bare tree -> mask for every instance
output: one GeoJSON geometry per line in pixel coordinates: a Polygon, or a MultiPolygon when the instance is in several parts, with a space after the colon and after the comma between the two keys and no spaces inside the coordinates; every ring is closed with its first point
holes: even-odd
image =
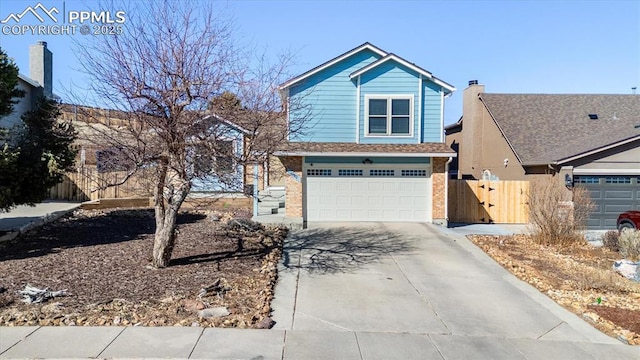
{"type": "Polygon", "coordinates": [[[272,66],[247,57],[248,52],[239,50],[234,42],[233,29],[229,21],[219,15],[210,3],[167,1],[133,3],[136,7],[127,11],[127,24],[123,34],[115,36],[97,36],[77,47],[85,71],[91,82],[90,92],[96,95],[101,105],[119,110],[121,120],[116,124],[95,124],[84,134],[93,141],[114,150],[110,154],[128,174],[122,182],[142,171],[154,185],[154,201],[156,224],[153,252],[153,266],[160,268],[168,266],[176,239],[176,220],[178,212],[195,182],[213,178],[230,187],[237,178],[225,175],[225,169],[265,159],[287,135],[277,84],[282,81],[289,58],[285,57],[272,66]],[[235,93],[236,97],[223,96],[226,90],[235,93]],[[251,71],[251,63],[260,65],[251,71]]]}

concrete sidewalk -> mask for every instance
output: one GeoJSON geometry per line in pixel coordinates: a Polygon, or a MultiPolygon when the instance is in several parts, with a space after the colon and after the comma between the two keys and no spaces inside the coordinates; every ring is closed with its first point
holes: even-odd
{"type": "Polygon", "coordinates": [[[225,329],[190,327],[185,328],[171,327],[146,328],[136,327],[0,327],[0,358],[170,358],[213,359],[386,359],[559,359],[565,360],[618,359],[637,359],[640,354],[637,348],[622,345],[558,340],[548,341],[480,336],[465,336],[446,334],[424,334],[347,331],[257,330],[225,329]]]}
{"type": "Polygon", "coordinates": [[[441,360],[462,359],[640,359],[640,348],[626,345],[601,333],[527,284],[515,278],[462,236],[432,225],[407,223],[391,224],[367,223],[337,227],[319,224],[307,230],[293,232],[287,242],[272,307],[276,326],[270,330],[252,330],[185,327],[0,327],[0,358],[195,358],[222,359],[437,359],[441,360]]]}

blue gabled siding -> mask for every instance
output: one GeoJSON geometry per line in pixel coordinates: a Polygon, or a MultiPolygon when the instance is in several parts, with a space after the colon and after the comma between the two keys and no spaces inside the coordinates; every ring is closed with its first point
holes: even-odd
{"type": "Polygon", "coordinates": [[[290,101],[290,121],[295,122],[297,118],[303,122],[305,128],[290,141],[333,142],[355,142],[356,128],[356,82],[348,78],[351,73],[379,59],[381,56],[369,50],[364,50],[306,79],[302,83],[292,86],[289,91],[290,101]],[[305,106],[300,106],[301,102],[305,106]]]}
{"type": "Polygon", "coordinates": [[[423,80],[422,93],[423,100],[422,123],[423,132],[421,142],[441,142],[441,133],[443,130],[441,127],[441,87],[438,85],[426,79],[423,80]]]}
{"type": "Polygon", "coordinates": [[[392,59],[376,66],[360,75],[360,90],[358,98],[358,80],[349,78],[350,74],[379,59],[380,55],[368,49],[365,49],[289,87],[289,122],[297,126],[301,120],[303,124],[301,132],[292,135],[289,141],[312,142],[359,142],[365,144],[412,144],[424,142],[441,142],[442,131],[441,86],[425,78],[420,80],[421,75],[413,70],[392,59]],[[413,95],[413,130],[411,136],[389,136],[367,137],[365,112],[367,95],[401,95],[413,95]]]}
{"type": "Polygon", "coordinates": [[[360,105],[359,114],[360,130],[359,134],[360,142],[364,144],[401,143],[419,143],[419,127],[418,118],[420,102],[418,97],[419,85],[419,75],[409,69],[392,62],[386,62],[367,72],[361,76],[360,105]],[[399,94],[413,94],[413,137],[365,137],[366,125],[365,116],[366,102],[365,100],[367,95],[396,95],[399,94]]]}

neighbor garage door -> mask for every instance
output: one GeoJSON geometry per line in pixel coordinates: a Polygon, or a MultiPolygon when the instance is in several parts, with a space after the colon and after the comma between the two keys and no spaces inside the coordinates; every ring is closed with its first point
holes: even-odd
{"type": "Polygon", "coordinates": [[[590,229],[616,229],[616,224],[617,216],[622,212],[630,210],[640,210],[640,176],[615,176],[611,175],[601,176],[594,176],[576,175],[573,182],[588,189],[595,206],[588,221],[587,226],[590,229]]]}
{"type": "Polygon", "coordinates": [[[431,176],[430,169],[427,165],[385,166],[355,166],[351,164],[342,166],[334,164],[326,165],[316,163],[313,167],[305,169],[306,181],[306,208],[308,221],[411,221],[424,222],[431,221],[431,176]]]}

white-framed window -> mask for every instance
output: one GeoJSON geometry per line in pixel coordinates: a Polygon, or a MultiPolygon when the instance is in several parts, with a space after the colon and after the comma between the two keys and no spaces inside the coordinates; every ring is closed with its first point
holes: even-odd
{"type": "Polygon", "coordinates": [[[367,95],[365,98],[365,127],[367,136],[412,136],[413,124],[413,95],[367,95]]]}

